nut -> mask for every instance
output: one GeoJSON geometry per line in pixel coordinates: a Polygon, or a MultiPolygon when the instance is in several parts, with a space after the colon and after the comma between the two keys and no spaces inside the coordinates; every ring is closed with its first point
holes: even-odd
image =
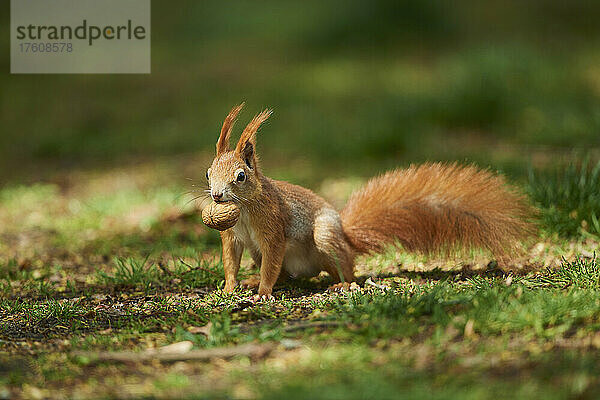
{"type": "Polygon", "coordinates": [[[237,223],[240,213],[239,207],[234,202],[223,202],[217,203],[213,201],[206,207],[202,211],[202,220],[208,227],[222,231],[223,231],[232,227],[237,223]]]}

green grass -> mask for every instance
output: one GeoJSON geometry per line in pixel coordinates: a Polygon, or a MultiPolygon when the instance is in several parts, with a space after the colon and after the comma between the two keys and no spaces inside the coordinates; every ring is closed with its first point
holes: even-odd
{"type": "MultiPolygon", "coordinates": [[[[563,335],[565,332],[587,326],[592,332],[600,327],[600,295],[595,291],[572,289],[568,291],[554,290],[532,290],[520,284],[506,285],[503,280],[493,281],[485,279],[485,286],[457,285],[443,282],[428,288],[418,287],[408,291],[404,288],[388,291],[384,294],[370,293],[351,294],[346,301],[335,300],[329,311],[336,319],[345,318],[360,327],[360,337],[368,342],[374,338],[411,336],[432,328],[445,330],[450,323],[459,331],[463,332],[469,320],[471,332],[485,336],[494,335],[507,335],[515,333],[526,336],[551,338],[563,335]]],[[[548,275],[538,279],[555,280],[555,271],[547,271],[548,275]]]]}
{"type": "MultiPolygon", "coordinates": [[[[83,397],[127,397],[134,392],[160,398],[209,396],[236,397],[394,398],[398,397],[469,398],[508,397],[505,387],[513,387],[517,398],[545,397],[560,398],[598,392],[597,370],[600,323],[600,265],[591,255],[597,246],[594,235],[577,231],[573,240],[559,234],[561,226],[543,222],[542,251],[533,249],[523,262],[534,270],[527,272],[516,263],[500,268],[471,269],[469,264],[487,266],[490,260],[481,252],[456,260],[442,260],[401,253],[394,249],[358,261],[358,276],[363,290],[346,294],[325,293],[332,280],[326,277],[298,281],[276,289],[274,302],[252,303],[249,291],[222,293],[224,279],[217,234],[204,229],[188,200],[179,197],[184,186],[148,184],[157,175],[132,168],[118,179],[137,182],[137,186],[113,197],[115,178],[111,173],[84,180],[67,193],[52,185],[10,187],[0,190],[0,235],[6,239],[0,267],[0,349],[9,356],[0,359],[0,370],[13,371],[0,378],[0,389],[28,398],[33,386],[50,398],[65,390],[71,395],[83,390],[83,397]],[[279,344],[275,353],[255,359],[237,358],[221,362],[165,364],[155,366],[93,363],[95,351],[143,351],[181,341],[191,341],[195,349],[267,343],[279,344]],[[184,384],[210,375],[210,385],[184,384]],[[363,282],[368,277],[389,289],[383,290],[363,282]],[[77,351],[91,352],[88,356],[74,356],[77,351]]],[[[555,189],[568,179],[586,183],[572,186],[568,200],[593,198],[588,169],[572,171],[567,179],[548,183],[555,189]]],[[[342,202],[349,186],[361,181],[332,181],[334,201],[342,202]]],[[[241,277],[255,272],[242,268],[241,277]]]]}
{"type": "MultiPolygon", "coordinates": [[[[561,398],[598,393],[597,369],[600,325],[600,267],[596,258],[589,257],[597,246],[593,233],[577,230],[570,240],[562,233],[563,225],[543,219],[542,251],[525,256],[533,271],[520,270],[518,264],[505,266],[509,270],[468,268],[470,256],[484,267],[490,263],[480,252],[450,261],[399,253],[394,249],[358,261],[362,291],[336,295],[324,292],[332,280],[323,277],[291,283],[275,290],[275,302],[252,303],[249,291],[222,293],[224,279],[217,234],[206,230],[184,197],[184,186],[148,184],[157,175],[132,168],[118,179],[138,184],[115,196],[115,178],[111,173],[84,180],[67,193],[55,185],[14,186],[0,190],[0,233],[5,239],[0,267],[0,347],[7,356],[0,356],[0,371],[13,371],[0,377],[0,389],[28,398],[33,386],[50,398],[65,390],[72,395],[81,390],[85,397],[125,397],[134,392],[161,398],[219,396],[223,397],[360,398],[430,397],[435,398],[561,398]],[[163,364],[157,366],[94,364],[93,353],[101,351],[143,351],[182,341],[191,341],[195,349],[278,342],[277,352],[257,359],[235,358],[224,362],[163,364]],[[208,375],[215,384],[201,386],[188,384],[208,375]],[[363,283],[368,276],[387,291],[363,283]],[[78,351],[91,352],[88,356],[73,355],[78,351]],[[542,264],[549,257],[555,264],[542,264]]],[[[528,190],[546,188],[558,194],[565,185],[569,196],[545,195],[572,210],[595,199],[591,167],[567,170],[563,178],[541,182],[537,171],[528,190]]],[[[350,182],[332,182],[334,200],[342,202],[349,186],[361,181],[353,178],[350,182]]],[[[242,268],[242,278],[254,272],[242,268]]]]}
{"type": "MultiPolygon", "coordinates": [[[[585,286],[566,289],[556,286],[531,286],[531,280],[553,280],[554,271],[532,273],[507,285],[507,278],[481,276],[474,280],[432,281],[423,285],[407,279],[400,284],[391,283],[388,290],[366,288],[361,292],[313,298],[309,301],[301,297],[283,297],[275,303],[251,304],[242,296],[224,296],[215,291],[202,299],[123,297],[107,308],[99,306],[113,300],[96,301],[89,299],[70,301],[5,301],[0,304],[0,312],[11,317],[13,326],[17,315],[25,323],[45,329],[44,339],[27,330],[38,340],[56,340],[70,332],[71,339],[62,347],[87,351],[132,349],[143,352],[149,342],[157,346],[189,339],[197,349],[254,342],[300,340],[303,345],[300,350],[279,350],[279,355],[254,365],[242,358],[225,363],[224,385],[203,388],[203,395],[231,395],[235,393],[250,393],[261,398],[396,398],[430,397],[435,398],[559,398],[597,392],[600,384],[597,377],[598,352],[585,350],[600,329],[600,292],[585,286]],[[105,322],[119,302],[125,302],[123,317],[105,322]],[[190,327],[207,326],[203,333],[193,333],[190,327]],[[302,314],[294,314],[293,309],[306,308],[302,314]]],[[[80,379],[90,368],[100,378],[112,367],[127,375],[126,366],[89,365],[89,358],[58,356],[42,351],[40,358],[0,362],[0,367],[11,365],[13,372],[3,377],[0,384],[12,387],[44,381],[47,388],[59,387],[63,379],[80,379]]],[[[153,378],[158,397],[167,396],[173,382],[185,382],[193,377],[162,364],[163,375],[153,378]]],[[[185,384],[176,391],[179,396],[197,398],[197,388],[185,384]]],[[[114,378],[108,376],[94,384],[105,393],[114,378]]],[[[593,267],[576,270],[580,278],[586,276],[593,267]]],[[[141,376],[154,377],[152,373],[142,368],[141,376]]],[[[2,323],[0,332],[5,338],[7,323],[2,323]]],[[[565,262],[562,268],[572,268],[565,262]]]]}
{"type": "Polygon", "coordinates": [[[421,398],[442,399],[542,399],[561,399],[579,396],[587,397],[599,388],[594,375],[598,370],[593,357],[582,356],[574,351],[560,352],[542,356],[533,356],[526,367],[507,361],[495,366],[485,362],[486,353],[475,351],[470,368],[459,359],[455,359],[451,353],[437,356],[434,364],[425,368],[415,367],[415,362],[408,357],[398,357],[398,354],[423,351],[422,347],[386,349],[390,353],[399,352],[394,355],[372,357],[358,346],[342,346],[337,348],[324,350],[322,354],[314,353],[300,364],[287,367],[283,372],[276,368],[267,368],[259,373],[254,383],[261,398],[270,399],[284,398],[295,399],[311,398],[322,399],[413,399],[421,398]],[[512,372],[503,372],[502,368],[511,369],[512,372]],[[559,368],[564,374],[556,373],[559,368]]]}
{"type": "Polygon", "coordinates": [[[102,271],[98,271],[98,276],[99,280],[106,284],[110,285],[136,287],[141,287],[148,292],[152,284],[159,281],[160,275],[158,268],[151,264],[147,266],[148,256],[142,260],[138,260],[131,258],[117,258],[115,261],[115,270],[114,275],[109,274],[102,271]]]}
{"type": "Polygon", "coordinates": [[[187,289],[211,287],[216,289],[224,280],[222,264],[206,260],[200,260],[191,265],[182,259],[174,259],[166,265],[161,262],[155,264],[149,261],[149,255],[144,258],[138,257],[118,258],[114,259],[114,272],[97,271],[97,280],[100,284],[122,288],[137,289],[149,292],[176,284],[179,288],[187,289]]]}
{"type": "Polygon", "coordinates": [[[528,189],[531,197],[539,209],[541,220],[543,225],[547,231],[556,233],[561,236],[571,237],[582,236],[600,236],[600,160],[595,165],[586,158],[580,165],[572,164],[555,172],[538,173],[530,172],[528,189]]]}

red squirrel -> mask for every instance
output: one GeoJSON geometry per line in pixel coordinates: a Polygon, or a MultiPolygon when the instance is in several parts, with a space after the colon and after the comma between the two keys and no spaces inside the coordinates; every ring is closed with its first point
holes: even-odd
{"type": "Polygon", "coordinates": [[[336,283],[335,288],[342,288],[354,281],[354,260],[358,255],[380,251],[388,244],[399,243],[408,251],[434,252],[462,248],[485,248],[497,256],[519,247],[520,242],[532,232],[532,225],[529,221],[530,208],[525,197],[508,185],[502,177],[475,167],[455,164],[427,163],[390,171],[370,180],[352,195],[343,209],[339,212],[325,200],[310,190],[287,182],[274,180],[263,175],[256,152],[256,134],[261,124],[269,118],[272,110],[266,110],[256,115],[244,129],[234,151],[229,148],[230,135],[243,103],[232,109],[224,121],[216,147],[216,156],[206,174],[212,199],[217,202],[234,201],[240,209],[239,220],[234,226],[221,232],[226,292],[232,292],[238,284],[237,277],[243,250],[248,250],[256,266],[260,266],[260,275],[242,282],[245,287],[258,287],[258,298],[270,298],[276,282],[295,277],[316,275],[323,271],[328,272],[336,283]]]}

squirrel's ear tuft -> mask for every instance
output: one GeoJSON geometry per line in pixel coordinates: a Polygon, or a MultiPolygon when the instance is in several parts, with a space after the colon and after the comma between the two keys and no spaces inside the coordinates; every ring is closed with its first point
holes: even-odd
{"type": "Polygon", "coordinates": [[[250,123],[246,126],[238,142],[235,150],[238,155],[251,167],[252,160],[254,159],[256,143],[256,133],[263,122],[264,122],[269,118],[272,113],[271,109],[266,109],[255,116],[250,123]]]}
{"type": "Polygon", "coordinates": [[[245,103],[243,102],[237,106],[233,107],[227,116],[224,121],[218,141],[216,145],[216,154],[219,155],[229,150],[229,141],[232,130],[236,120],[237,116],[243,107],[245,103]]]}

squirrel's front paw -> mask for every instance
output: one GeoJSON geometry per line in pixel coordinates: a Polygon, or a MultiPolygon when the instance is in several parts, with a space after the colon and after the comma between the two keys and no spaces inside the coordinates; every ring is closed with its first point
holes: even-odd
{"type": "Polygon", "coordinates": [[[235,290],[237,283],[236,281],[226,281],[224,288],[224,291],[228,293],[233,293],[235,290]]]}
{"type": "Polygon", "coordinates": [[[329,292],[343,292],[360,290],[360,286],[354,282],[348,283],[349,282],[345,282],[343,283],[338,283],[331,286],[328,289],[329,292]]]}
{"type": "Polygon", "coordinates": [[[257,294],[253,296],[252,297],[253,302],[268,302],[276,300],[272,294],[265,295],[261,295],[257,294]]]}

